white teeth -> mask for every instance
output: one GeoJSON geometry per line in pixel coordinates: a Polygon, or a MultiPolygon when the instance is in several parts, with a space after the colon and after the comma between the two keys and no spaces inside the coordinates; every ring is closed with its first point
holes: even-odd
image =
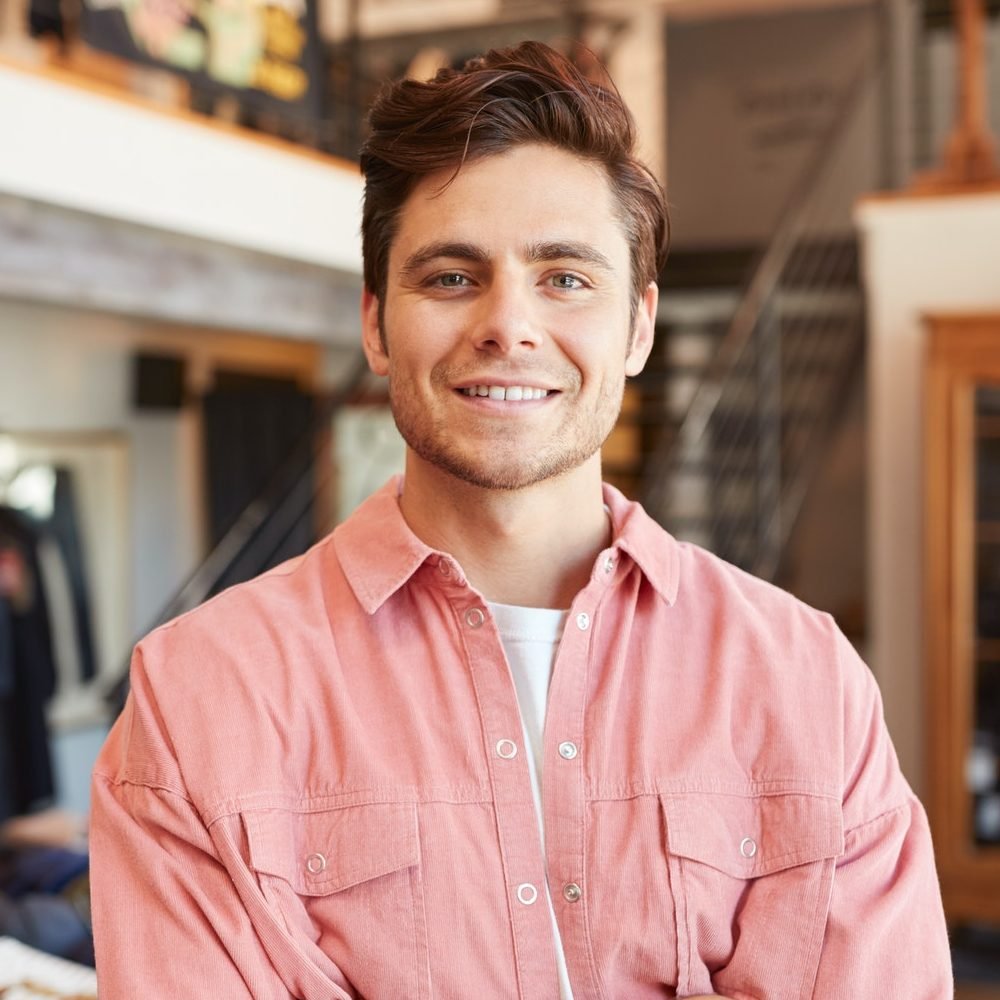
{"type": "Polygon", "coordinates": [[[549,390],[527,386],[512,386],[508,387],[491,385],[478,385],[461,389],[464,394],[471,396],[489,397],[494,400],[500,400],[515,401],[541,399],[548,395],[549,390]]]}

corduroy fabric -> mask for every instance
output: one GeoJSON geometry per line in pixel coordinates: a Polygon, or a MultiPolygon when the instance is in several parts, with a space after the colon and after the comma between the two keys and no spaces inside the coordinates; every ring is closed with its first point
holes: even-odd
{"type": "Polygon", "coordinates": [[[409,531],[398,508],[399,481],[393,481],[309,553],[219,597],[146,637],[133,655],[132,694],[95,768],[92,822],[92,893],[101,1000],[211,998],[422,1000],[554,1000],[560,995],[543,883],[548,879],[576,1000],[634,1000],[717,992],[737,1000],[945,1000],[953,994],[946,933],[925,814],[899,772],[873,678],[829,618],[662,531],[639,507],[606,488],[615,536],[572,605],[553,669],[545,727],[543,807],[546,842],[541,846],[514,687],[490,610],[451,557],[428,548],[409,531]],[[579,748],[572,760],[557,751],[568,740],[579,748]]]}

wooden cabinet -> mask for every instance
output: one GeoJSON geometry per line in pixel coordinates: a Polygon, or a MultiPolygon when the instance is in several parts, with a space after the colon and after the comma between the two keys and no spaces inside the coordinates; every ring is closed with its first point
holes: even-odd
{"type": "Polygon", "coordinates": [[[973,315],[936,315],[928,317],[929,337],[925,423],[926,457],[925,527],[926,535],[925,604],[928,747],[928,804],[948,921],[1000,921],[1000,313],[973,315]]]}

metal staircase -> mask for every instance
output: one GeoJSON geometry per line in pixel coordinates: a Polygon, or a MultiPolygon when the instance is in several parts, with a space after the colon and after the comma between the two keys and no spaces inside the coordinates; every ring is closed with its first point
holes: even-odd
{"type": "Polygon", "coordinates": [[[875,85],[875,74],[868,67],[858,73],[827,133],[786,204],[770,244],[759,255],[739,293],[721,289],[665,293],[660,315],[662,352],[641,381],[643,425],[648,447],[640,487],[647,509],[679,538],[695,541],[745,569],[771,580],[778,575],[791,532],[862,362],[864,341],[863,300],[859,284],[857,246],[834,182],[848,153],[845,137],[875,85]]]}

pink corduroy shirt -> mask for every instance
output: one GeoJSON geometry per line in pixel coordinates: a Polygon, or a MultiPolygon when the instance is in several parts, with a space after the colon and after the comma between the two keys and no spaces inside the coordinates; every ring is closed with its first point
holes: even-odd
{"type": "Polygon", "coordinates": [[[576,1000],[636,1000],[717,992],[737,1000],[943,1000],[953,994],[946,932],[925,814],[900,774],[872,677],[830,619],[699,549],[673,540],[636,505],[606,488],[614,538],[573,603],[553,668],[545,728],[542,850],[514,685],[487,604],[452,558],[418,541],[401,517],[394,480],[309,553],[221,596],[147,636],[134,653],[131,696],[94,769],[91,883],[101,1000],[209,999],[554,1000],[559,997],[552,929],[542,889],[550,888],[576,1000]]]}

